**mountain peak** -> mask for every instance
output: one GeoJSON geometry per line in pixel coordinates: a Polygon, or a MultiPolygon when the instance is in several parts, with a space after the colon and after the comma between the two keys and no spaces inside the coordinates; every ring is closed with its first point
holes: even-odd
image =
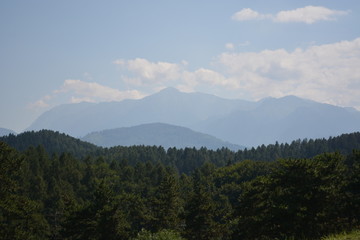
{"type": "Polygon", "coordinates": [[[159,91],[158,93],[161,94],[159,93],[164,94],[170,94],[177,93],[181,92],[177,89],[173,87],[169,87],[165,88],[159,91]]]}
{"type": "Polygon", "coordinates": [[[278,99],[282,100],[293,101],[301,101],[310,102],[314,102],[314,101],[307,99],[294,95],[287,95],[278,99]]]}
{"type": "Polygon", "coordinates": [[[291,100],[306,100],[308,99],[304,99],[295,95],[286,95],[282,97],[271,97],[271,96],[263,98],[260,100],[259,101],[259,102],[270,101],[286,100],[290,101],[291,100]]]}
{"type": "Polygon", "coordinates": [[[179,90],[173,87],[169,87],[165,88],[156,93],[153,94],[146,97],[144,98],[151,98],[149,99],[156,98],[174,98],[174,96],[178,96],[179,94],[183,94],[183,93],[179,91],[179,90]]]}
{"type": "Polygon", "coordinates": [[[190,128],[236,144],[248,146],[255,146],[259,144],[268,144],[276,141],[285,142],[300,138],[319,138],[337,135],[346,132],[360,131],[360,112],[351,111],[312,101],[293,96],[287,96],[280,98],[266,98],[259,102],[244,102],[240,100],[230,100],[203,93],[186,93],[173,88],[166,88],[157,93],[138,100],[97,104],[77,105],[66,105],[53,111],[49,111],[40,116],[28,130],[50,129],[66,133],[73,136],[84,136],[90,132],[140,125],[148,123],[160,122],[190,128]]]}
{"type": "Polygon", "coordinates": [[[270,105],[281,106],[287,106],[291,108],[295,108],[301,106],[305,106],[313,104],[322,104],[317,102],[299,97],[294,95],[286,95],[288,96],[278,97],[280,98],[268,97],[260,100],[259,103],[266,106],[270,105]]]}

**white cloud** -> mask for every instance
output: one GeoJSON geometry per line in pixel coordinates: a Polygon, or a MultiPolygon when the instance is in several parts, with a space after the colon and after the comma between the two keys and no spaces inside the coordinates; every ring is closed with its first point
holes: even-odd
{"type": "Polygon", "coordinates": [[[240,21],[256,20],[260,20],[268,17],[266,16],[268,15],[261,14],[256,11],[253,10],[249,8],[245,8],[235,13],[232,17],[233,20],[240,21]]]}
{"type": "Polygon", "coordinates": [[[245,93],[250,94],[253,99],[258,99],[269,96],[279,97],[291,94],[323,102],[339,105],[360,107],[360,67],[360,38],[350,41],[346,41],[330,44],[310,47],[304,50],[300,49],[289,52],[283,49],[273,50],[266,50],[259,52],[235,53],[224,53],[219,56],[217,64],[223,68],[224,73],[231,79],[236,79],[237,85],[230,81],[233,87],[238,86],[239,91],[245,93]]]}
{"type": "Polygon", "coordinates": [[[183,80],[186,82],[191,83],[192,81],[192,84],[187,84],[190,85],[195,86],[199,85],[224,87],[225,88],[236,88],[238,87],[236,82],[235,82],[231,79],[225,77],[225,76],[218,72],[209,69],[201,68],[193,72],[185,72],[183,76],[183,80]]]}
{"type": "Polygon", "coordinates": [[[97,102],[93,99],[89,97],[76,97],[72,96],[70,102],[72,103],[76,103],[87,102],[94,103],[97,102]]]}
{"type": "Polygon", "coordinates": [[[133,87],[140,86],[155,91],[162,88],[171,86],[187,92],[199,91],[211,93],[226,97],[237,97],[252,100],[257,100],[268,96],[279,97],[290,95],[295,95],[317,101],[343,106],[353,106],[360,109],[360,56],[360,38],[350,41],[344,41],[331,44],[312,46],[305,49],[296,49],[290,52],[284,49],[268,50],[257,52],[224,52],[212,63],[213,69],[205,68],[200,68],[193,71],[188,69],[186,65],[162,62],[160,64],[143,59],[139,60],[121,60],[121,65],[126,67],[134,75],[130,78],[124,77],[123,80],[133,87]],[[129,63],[135,63],[136,67],[129,63]]]}
{"type": "Polygon", "coordinates": [[[69,79],[64,81],[63,85],[58,89],[53,91],[52,95],[47,95],[39,100],[35,102],[28,105],[29,109],[38,110],[50,108],[59,98],[68,98],[67,102],[73,103],[88,102],[99,102],[120,101],[126,99],[138,99],[146,96],[140,92],[136,90],[129,90],[121,91],[117,89],[112,88],[93,82],[87,82],[79,80],[69,79]]]}
{"type": "Polygon", "coordinates": [[[193,92],[198,88],[216,86],[221,86],[225,87],[232,86],[228,79],[221,74],[210,69],[200,68],[194,71],[188,71],[185,67],[189,64],[185,61],[179,64],[164,62],[152,62],[145,59],[138,58],[133,60],[116,60],[114,63],[125,67],[132,75],[132,77],[124,76],[121,79],[128,84],[137,87],[150,87],[154,91],[170,86],[175,87],[182,91],[189,92],[193,92]]]}
{"type": "Polygon", "coordinates": [[[164,62],[152,62],[142,58],[137,58],[132,60],[124,60],[120,59],[113,62],[118,65],[123,66],[129,71],[136,75],[136,78],[126,78],[129,83],[134,84],[139,86],[143,86],[157,84],[163,84],[164,82],[173,81],[179,79],[183,66],[187,65],[187,61],[183,61],[179,64],[164,62]]]}
{"type": "Polygon", "coordinates": [[[131,90],[123,91],[105,86],[99,84],[94,82],[86,82],[79,80],[75,80],[69,79],[64,81],[64,83],[60,90],[54,91],[57,93],[70,93],[74,94],[72,102],[87,101],[91,102],[110,101],[120,101],[128,98],[132,98],[134,99],[144,97],[141,93],[136,90],[131,90]]]}
{"type": "Polygon", "coordinates": [[[329,9],[325,7],[321,6],[306,6],[302,8],[298,8],[294,10],[281,11],[274,15],[268,14],[262,14],[253,10],[249,8],[242,9],[242,10],[236,13],[232,17],[232,19],[238,21],[258,20],[265,19],[270,19],[275,22],[280,22],[284,23],[289,22],[301,22],[309,24],[312,24],[318,21],[327,21],[336,20],[337,16],[345,15],[349,13],[349,11],[342,11],[329,9]]]}
{"type": "Polygon", "coordinates": [[[333,10],[320,6],[306,6],[306,7],[288,11],[281,11],[277,13],[274,19],[274,21],[279,22],[303,22],[309,24],[311,24],[317,21],[324,21],[335,20],[337,15],[338,16],[345,15],[349,12],[343,11],[333,10]]]}

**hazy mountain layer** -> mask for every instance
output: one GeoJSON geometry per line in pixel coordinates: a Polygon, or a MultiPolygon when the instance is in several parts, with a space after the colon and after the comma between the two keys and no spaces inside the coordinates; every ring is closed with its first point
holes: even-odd
{"type": "Polygon", "coordinates": [[[238,109],[248,109],[255,103],[239,100],[229,100],[220,98],[212,95],[200,93],[184,93],[172,88],[167,88],[158,93],[139,100],[125,100],[120,102],[90,103],[69,104],[61,105],[50,110],[41,115],[27,130],[34,130],[49,129],[66,133],[75,137],[82,137],[89,133],[102,130],[123,127],[128,127],[148,123],[159,122],[188,127],[212,117],[226,115],[238,109]]]}
{"type": "Polygon", "coordinates": [[[327,138],[331,136],[336,136],[345,133],[355,132],[360,130],[360,112],[353,109],[343,108],[307,100],[292,96],[280,98],[279,99],[269,98],[259,102],[258,106],[250,110],[241,110],[233,112],[219,119],[211,119],[202,122],[194,128],[198,130],[218,137],[227,141],[247,146],[256,146],[262,144],[267,145],[276,141],[281,142],[290,142],[297,139],[314,138],[327,138]]]}
{"type": "Polygon", "coordinates": [[[191,129],[162,123],[152,123],[150,124],[145,124],[132,127],[126,127],[101,131],[88,134],[82,140],[98,145],[98,146],[109,147],[121,145],[121,146],[144,145],[151,145],[162,146],[166,149],[170,147],[182,148],[189,147],[193,147],[198,148],[205,147],[209,149],[217,149],[225,147],[236,151],[243,148],[237,145],[228,143],[209,135],[193,131],[191,129]]]}
{"type": "Polygon", "coordinates": [[[0,128],[0,137],[5,136],[11,134],[16,134],[16,132],[12,130],[4,128],[0,128]]]}
{"type": "Polygon", "coordinates": [[[267,98],[257,102],[251,102],[240,100],[230,100],[203,93],[183,93],[171,88],[162,90],[158,93],[139,100],[125,100],[120,102],[67,104],[56,107],[41,115],[27,130],[49,129],[66,133],[76,137],[82,137],[91,132],[124,127],[128,127],[155,122],[163,123],[186,127],[199,132],[205,133],[235,144],[248,147],[277,142],[289,142],[296,139],[311,138],[320,138],[339,135],[345,133],[360,131],[360,112],[353,109],[343,108],[290,96],[277,99],[273,98],[267,98]]]}

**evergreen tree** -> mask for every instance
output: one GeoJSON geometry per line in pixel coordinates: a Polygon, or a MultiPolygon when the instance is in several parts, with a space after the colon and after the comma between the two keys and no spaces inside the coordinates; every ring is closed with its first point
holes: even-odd
{"type": "Polygon", "coordinates": [[[313,159],[283,160],[278,161],[271,173],[268,175],[256,178],[252,181],[244,183],[243,188],[244,190],[239,199],[238,214],[239,223],[236,238],[251,239],[264,237],[273,238],[295,237],[299,238],[318,237],[324,234],[336,231],[340,228],[343,228],[345,223],[341,217],[344,207],[343,205],[344,201],[343,197],[346,184],[344,160],[342,156],[338,154],[324,154],[313,159]]]}
{"type": "Polygon", "coordinates": [[[33,201],[26,197],[21,195],[21,186],[18,180],[21,173],[20,169],[24,159],[13,149],[9,147],[4,143],[0,141],[0,223],[0,239],[46,239],[49,232],[49,227],[44,217],[40,212],[39,204],[37,202],[33,201]]]}
{"type": "Polygon", "coordinates": [[[166,229],[179,230],[180,228],[180,217],[181,205],[179,193],[179,187],[174,175],[169,175],[163,179],[160,184],[155,193],[154,201],[153,205],[155,221],[154,222],[154,230],[157,231],[162,229],[166,229]]]}
{"type": "Polygon", "coordinates": [[[185,207],[185,237],[189,240],[193,239],[202,240],[221,239],[220,235],[219,237],[218,227],[214,219],[215,204],[213,202],[209,186],[210,183],[205,180],[207,179],[203,177],[200,170],[196,170],[194,174],[193,181],[193,190],[187,203],[185,207]]]}

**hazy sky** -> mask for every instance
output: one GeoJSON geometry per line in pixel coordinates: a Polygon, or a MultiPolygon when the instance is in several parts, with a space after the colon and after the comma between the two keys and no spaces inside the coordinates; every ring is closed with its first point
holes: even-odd
{"type": "Polygon", "coordinates": [[[113,101],[119,101],[126,98],[140,98],[170,86],[186,92],[196,91],[210,93],[223,97],[256,100],[269,96],[277,97],[293,95],[341,106],[351,106],[360,109],[360,0],[326,0],[320,1],[276,0],[250,1],[236,0],[153,0],[109,1],[73,0],[51,1],[5,0],[0,2],[0,127],[9,128],[19,132],[28,127],[37,116],[54,106],[65,103],[113,101]]]}

